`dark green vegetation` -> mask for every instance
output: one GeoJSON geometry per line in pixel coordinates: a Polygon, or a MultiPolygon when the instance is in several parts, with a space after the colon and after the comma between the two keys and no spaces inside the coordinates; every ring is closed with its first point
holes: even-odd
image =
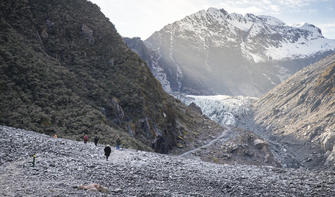
{"type": "Polygon", "coordinates": [[[4,125],[33,130],[51,135],[56,134],[60,137],[80,140],[86,132],[91,141],[95,135],[99,135],[102,143],[114,143],[115,135],[120,135],[124,146],[140,149],[151,150],[151,143],[157,136],[162,135],[164,140],[156,147],[156,151],[165,153],[177,144],[177,138],[182,134],[183,126],[178,126],[177,119],[186,127],[193,119],[180,110],[181,104],[164,92],[160,84],[152,75],[144,62],[124,44],[112,23],[102,14],[97,6],[85,0],[32,0],[19,0],[15,1],[7,0],[0,2],[0,118],[0,125],[4,125]]]}

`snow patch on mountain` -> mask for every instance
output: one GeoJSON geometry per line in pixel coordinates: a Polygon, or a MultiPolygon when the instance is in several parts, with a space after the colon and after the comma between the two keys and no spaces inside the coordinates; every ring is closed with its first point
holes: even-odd
{"type": "MultiPolygon", "coordinates": [[[[305,37],[300,37],[297,41],[293,43],[288,41],[281,42],[279,47],[273,46],[268,47],[266,50],[265,54],[270,57],[274,60],[280,60],[286,58],[300,58],[310,56],[316,53],[321,52],[327,51],[335,49],[335,40],[331,40],[318,37],[319,38],[315,38],[312,36],[310,36],[309,39],[303,38],[305,37]]],[[[314,35],[313,31],[312,34],[314,35]]]]}
{"type": "Polygon", "coordinates": [[[170,83],[167,78],[167,74],[166,74],[164,69],[161,67],[159,62],[161,58],[161,56],[159,53],[155,52],[153,52],[151,56],[152,62],[151,67],[151,71],[156,79],[159,80],[164,90],[169,93],[172,91],[171,88],[170,83]]]}
{"type": "Polygon", "coordinates": [[[250,14],[243,15],[235,13],[230,14],[223,9],[210,8],[207,10],[202,10],[183,19],[167,26],[164,29],[171,32],[171,45],[176,35],[193,40],[197,43],[202,43],[206,40],[216,39],[213,43],[214,47],[224,48],[233,43],[241,46],[241,51],[245,58],[252,62],[258,63],[268,61],[269,59],[278,60],[289,58],[298,58],[309,56],[319,52],[329,51],[335,49],[335,40],[327,39],[323,37],[320,29],[313,25],[307,23],[297,26],[289,26],[275,17],[261,15],[261,16],[250,14]],[[244,43],[248,46],[243,48],[241,43],[244,43]],[[259,39],[263,40],[260,43],[259,39]]]}
{"type": "Polygon", "coordinates": [[[275,26],[281,26],[285,25],[285,23],[278,19],[274,17],[270,16],[263,15],[259,15],[258,18],[262,19],[264,22],[270,25],[275,26]]]}
{"type": "Polygon", "coordinates": [[[250,105],[258,99],[255,97],[233,96],[222,95],[206,96],[187,95],[183,97],[177,97],[181,100],[188,105],[192,103],[192,102],[199,106],[203,110],[201,111],[211,119],[217,122],[222,125],[237,126],[239,120],[249,115],[251,111],[250,105]]]}

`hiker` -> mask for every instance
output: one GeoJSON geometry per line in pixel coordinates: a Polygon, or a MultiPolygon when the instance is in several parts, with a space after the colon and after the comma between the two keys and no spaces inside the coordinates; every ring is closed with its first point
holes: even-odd
{"type": "Polygon", "coordinates": [[[110,156],[111,150],[110,146],[108,145],[104,148],[104,152],[106,157],[106,161],[108,161],[108,157],[110,156]]]}
{"type": "Polygon", "coordinates": [[[120,148],[121,141],[119,136],[117,136],[116,143],[116,150],[119,150],[120,148]]]}
{"type": "Polygon", "coordinates": [[[35,166],[36,156],[37,155],[33,154],[33,161],[32,164],[34,168],[35,166]]]}
{"type": "Polygon", "coordinates": [[[99,139],[96,135],[94,139],[94,144],[97,146],[99,139]]]}
{"type": "Polygon", "coordinates": [[[88,140],[88,138],[86,134],[84,137],[84,143],[86,144],[88,140]]]}

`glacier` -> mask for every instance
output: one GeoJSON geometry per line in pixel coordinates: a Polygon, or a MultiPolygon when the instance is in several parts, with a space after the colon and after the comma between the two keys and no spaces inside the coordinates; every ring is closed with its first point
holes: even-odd
{"type": "Polygon", "coordinates": [[[187,105],[194,103],[201,108],[202,112],[211,119],[217,122],[221,125],[226,126],[232,126],[237,127],[240,121],[241,121],[248,117],[252,111],[251,112],[251,107],[254,102],[259,98],[255,97],[239,96],[217,95],[208,96],[188,95],[175,95],[175,97],[182,101],[187,105]]]}

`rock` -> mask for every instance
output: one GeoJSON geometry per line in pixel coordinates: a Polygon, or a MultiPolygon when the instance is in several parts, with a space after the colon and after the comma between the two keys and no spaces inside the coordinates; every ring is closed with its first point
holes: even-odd
{"type": "Polygon", "coordinates": [[[188,109],[190,109],[199,113],[202,114],[202,111],[200,107],[193,102],[192,103],[188,105],[188,109]]]}
{"type": "Polygon", "coordinates": [[[116,123],[120,125],[121,125],[121,123],[125,118],[125,114],[123,109],[119,104],[119,102],[117,98],[113,97],[112,101],[111,102],[112,109],[111,109],[113,113],[114,116],[113,117],[116,123]]]}
{"type": "MultiPolygon", "coordinates": [[[[61,138],[55,139],[49,136],[39,134],[34,132],[0,126],[0,150],[5,154],[3,159],[1,156],[0,175],[0,196],[104,196],[108,194],[119,196],[188,196],[192,194],[199,196],[254,196],[258,194],[262,196],[273,196],[275,190],[277,196],[335,196],[335,176],[334,172],[320,171],[311,171],[304,169],[285,169],[266,166],[242,165],[215,164],[199,160],[128,149],[113,152],[110,160],[106,161],[103,157],[102,147],[97,147],[90,143],[86,144],[61,138]],[[35,168],[28,167],[27,155],[30,155],[30,151],[38,152],[39,162],[35,168]],[[30,141],[30,149],[21,145],[26,141],[30,141]],[[54,163],[56,167],[50,167],[49,163],[54,163]],[[76,185],[73,189],[69,185],[76,185]],[[60,141],[64,143],[54,143],[60,141]]],[[[210,155],[216,152],[209,152],[210,155]]]]}
{"type": "Polygon", "coordinates": [[[98,184],[94,183],[91,184],[86,185],[82,185],[77,188],[79,189],[89,190],[92,191],[96,191],[104,193],[109,193],[109,190],[106,188],[98,184]]]}
{"type": "Polygon", "coordinates": [[[41,33],[41,37],[45,39],[49,38],[48,37],[47,29],[45,28],[44,28],[41,33]]]}
{"type": "Polygon", "coordinates": [[[268,144],[268,143],[261,139],[258,138],[254,140],[253,143],[255,147],[256,145],[256,148],[261,149],[265,146],[269,145],[268,144]]]}
{"type": "Polygon", "coordinates": [[[180,148],[184,148],[184,145],[180,143],[177,143],[177,147],[180,148]]]}
{"type": "Polygon", "coordinates": [[[326,132],[328,133],[323,133],[322,137],[321,135],[322,142],[322,146],[325,151],[332,151],[333,149],[333,147],[335,143],[335,133],[331,132],[326,132]]]}
{"type": "Polygon", "coordinates": [[[117,189],[113,189],[112,192],[117,193],[122,193],[123,190],[120,188],[115,188],[117,189]]]}

